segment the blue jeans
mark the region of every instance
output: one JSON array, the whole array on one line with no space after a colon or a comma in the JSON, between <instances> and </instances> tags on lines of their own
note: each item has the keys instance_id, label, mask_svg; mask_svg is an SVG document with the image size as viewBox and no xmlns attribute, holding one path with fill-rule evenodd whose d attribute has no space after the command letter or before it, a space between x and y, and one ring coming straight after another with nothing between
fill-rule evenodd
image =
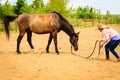
<instances>
[{"instance_id":1,"label":"blue jeans","mask_svg":"<svg viewBox=\"0 0 120 80\"><path fill-rule=\"evenodd\" d=\"M116 58L120 58L118 54L114 49L117 47L120 42L120 40L110 40L105 46L106 58L109 58L109 49L111 51Z\"/></svg>"}]
</instances>

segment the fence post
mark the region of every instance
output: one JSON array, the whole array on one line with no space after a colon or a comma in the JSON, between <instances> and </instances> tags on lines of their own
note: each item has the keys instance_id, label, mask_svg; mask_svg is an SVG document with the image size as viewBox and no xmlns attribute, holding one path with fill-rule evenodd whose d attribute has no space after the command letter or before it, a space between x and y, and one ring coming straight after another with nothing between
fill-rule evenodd
<instances>
[{"instance_id":1,"label":"fence post","mask_svg":"<svg viewBox=\"0 0 120 80\"><path fill-rule=\"evenodd\" d=\"M17 27L17 21L15 21L14 25L15 23L15 28L16 34L18 30Z\"/></svg>"},{"instance_id":2,"label":"fence post","mask_svg":"<svg viewBox=\"0 0 120 80\"><path fill-rule=\"evenodd\" d=\"M76 23L77 21L76 25L78 29L79 23L78 16L77 18L76 16Z\"/></svg>"},{"instance_id":3,"label":"fence post","mask_svg":"<svg viewBox=\"0 0 120 80\"><path fill-rule=\"evenodd\" d=\"M92 17L92 26L94 26L94 19Z\"/></svg>"},{"instance_id":4,"label":"fence post","mask_svg":"<svg viewBox=\"0 0 120 80\"><path fill-rule=\"evenodd\" d=\"M86 28L86 17L84 17L84 22Z\"/></svg>"}]
</instances>

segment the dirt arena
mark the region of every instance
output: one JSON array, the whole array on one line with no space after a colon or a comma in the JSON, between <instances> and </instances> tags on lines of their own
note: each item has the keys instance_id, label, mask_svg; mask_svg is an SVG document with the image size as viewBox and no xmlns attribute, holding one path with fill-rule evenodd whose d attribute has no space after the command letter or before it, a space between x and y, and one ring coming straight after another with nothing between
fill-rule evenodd
<instances>
[{"instance_id":1,"label":"dirt arena","mask_svg":"<svg viewBox=\"0 0 120 80\"><path fill-rule=\"evenodd\" d=\"M95 51L95 52L91 58L89 59L84 59L80 57L75 56L71 54L71 47L69 40L69 36L65 33L61 31L62 32L58 33L58 48L61 53L59 54L61 55L56 55L53 42L52 43L50 47L50 53L46 53L45 50L47 44L48 38L49 35L47 34L41 35L33 34L32 40L33 42L33 44L37 51L37 53L33 53L28 44L26 40L26 34L24 37L21 43L21 50L22 54L18 55L15 51L16 51L16 41L18 34L18 33L10 35L10 40L8 41L5 34L1 34L0 37L0 80L120 80L120 63L117 62L115 57L110 53L110 61L105 61L105 59L104 48L101 49L101 53L98 58L98 46ZM90 55L92 51L96 40L101 39L101 33L96 30L94 29L96 28L84 28L80 29L75 29L76 33L78 31L80 31L79 38L79 50L75 52L74 50L73 53L78 55L85 56L85 57ZM118 30L120 33L120 26L116 26L112 28L114 28ZM120 53L120 47L119 45L116 49L116 51Z\"/></svg>"}]
</instances>

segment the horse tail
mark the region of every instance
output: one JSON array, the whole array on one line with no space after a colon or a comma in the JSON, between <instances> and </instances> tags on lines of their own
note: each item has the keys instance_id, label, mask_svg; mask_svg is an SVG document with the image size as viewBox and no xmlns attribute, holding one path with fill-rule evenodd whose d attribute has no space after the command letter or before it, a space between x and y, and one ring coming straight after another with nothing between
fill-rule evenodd
<instances>
[{"instance_id":1,"label":"horse tail","mask_svg":"<svg viewBox=\"0 0 120 80\"><path fill-rule=\"evenodd\" d=\"M18 16L12 16L8 15L4 17L4 26L6 34L6 35L9 41L10 34L9 31L9 22L10 22L16 19Z\"/></svg>"}]
</instances>

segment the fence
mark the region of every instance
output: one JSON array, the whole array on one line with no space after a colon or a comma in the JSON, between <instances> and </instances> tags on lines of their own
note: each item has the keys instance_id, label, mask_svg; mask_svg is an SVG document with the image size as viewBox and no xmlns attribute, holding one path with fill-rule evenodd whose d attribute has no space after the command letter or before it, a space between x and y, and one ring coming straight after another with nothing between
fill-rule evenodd
<instances>
[{"instance_id":1,"label":"fence","mask_svg":"<svg viewBox=\"0 0 120 80\"><path fill-rule=\"evenodd\" d=\"M79 28L92 27L96 26L98 23L101 23L109 25L113 25L113 24L117 26L118 25L120 24L120 19L75 19L67 18L70 23L75 27ZM15 22L11 22L10 25L10 31L14 33L18 32L18 30L17 23ZM0 20L0 33L4 33L4 28L3 25L4 27L2 20Z\"/></svg>"},{"instance_id":2,"label":"fence","mask_svg":"<svg viewBox=\"0 0 120 80\"><path fill-rule=\"evenodd\" d=\"M81 27L79 28L89 27L93 27L100 23L102 23L108 25L114 25L112 24L117 25L119 25L120 23L120 19L114 19L110 18L112 19L69 19L70 23L74 26L78 28Z\"/></svg>"},{"instance_id":3,"label":"fence","mask_svg":"<svg viewBox=\"0 0 120 80\"><path fill-rule=\"evenodd\" d=\"M10 31L11 32L15 33L19 31L18 30L17 23L16 22L10 22L10 29L9 27ZM4 33L5 32L4 29L4 25L2 20L0 20L0 33Z\"/></svg>"}]
</instances>

